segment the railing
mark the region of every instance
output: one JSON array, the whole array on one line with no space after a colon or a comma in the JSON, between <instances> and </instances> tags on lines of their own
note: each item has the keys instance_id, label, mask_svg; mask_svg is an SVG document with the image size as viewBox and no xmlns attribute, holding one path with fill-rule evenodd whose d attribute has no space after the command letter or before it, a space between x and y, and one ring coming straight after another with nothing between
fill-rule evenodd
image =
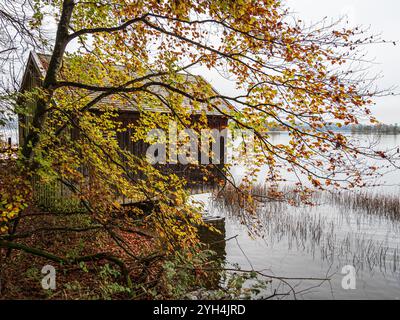
<instances>
[{"instance_id":1,"label":"railing","mask_svg":"<svg viewBox=\"0 0 400 320\"><path fill-rule=\"evenodd\" d=\"M83 211L84 209L80 201L70 189L64 184L59 180L48 182L42 181L36 175L32 180L34 200L38 206L47 211L56 212L74 212Z\"/></svg>"}]
</instances>

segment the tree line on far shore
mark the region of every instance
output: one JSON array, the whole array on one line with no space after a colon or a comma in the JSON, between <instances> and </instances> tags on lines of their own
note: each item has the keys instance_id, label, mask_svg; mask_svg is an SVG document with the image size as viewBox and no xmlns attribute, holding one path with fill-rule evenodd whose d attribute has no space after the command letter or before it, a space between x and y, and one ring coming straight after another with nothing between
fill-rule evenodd
<instances>
[{"instance_id":1,"label":"tree line on far shore","mask_svg":"<svg viewBox=\"0 0 400 320\"><path fill-rule=\"evenodd\" d=\"M344 126L330 125L326 125L323 130L326 131L346 132L350 132L356 134L356 133L371 134L400 134L400 127L397 123L395 124L373 124L369 125L365 124L350 125ZM268 126L269 132L279 132L288 131L282 126L273 126ZM301 130L306 130L310 127L306 126L297 126Z\"/></svg>"}]
</instances>

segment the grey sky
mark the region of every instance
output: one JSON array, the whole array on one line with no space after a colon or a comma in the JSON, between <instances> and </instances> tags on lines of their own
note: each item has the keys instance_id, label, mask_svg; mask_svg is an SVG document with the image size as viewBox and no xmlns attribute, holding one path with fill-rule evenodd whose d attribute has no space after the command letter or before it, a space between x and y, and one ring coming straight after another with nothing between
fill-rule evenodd
<instances>
[{"instance_id":1,"label":"grey sky","mask_svg":"<svg viewBox=\"0 0 400 320\"><path fill-rule=\"evenodd\" d=\"M295 12L306 21L316 21L326 17L337 18L342 15L348 15L350 25L362 25L366 27L370 27L371 32L376 33L382 33L382 39L396 41L400 40L400 1L396 0L336 0L332 1L324 0L286 0L287 5ZM377 64L374 68L374 72L378 72L382 71L384 78L380 80L379 85L381 87L399 86L396 92L400 92L400 42L395 46L387 44L370 46L367 49L371 58L375 58ZM372 109L374 113L380 121L387 123L400 123L400 96L384 97L376 100L376 105Z\"/></svg>"},{"instance_id":2,"label":"grey sky","mask_svg":"<svg viewBox=\"0 0 400 320\"><path fill-rule=\"evenodd\" d=\"M348 15L350 25L361 25L366 27L370 27L371 33L381 33L383 38L389 41L400 41L400 1L398 0L325 0L283 0L284 3L296 13L298 17L305 21L318 21L325 17L334 19L344 15ZM381 88L387 88L393 86L398 86L397 92L400 92L400 42L395 47L390 42L386 44L373 45L366 47L370 58L375 58L376 64L372 72L378 73L382 72L383 77L378 84ZM376 106L372 107L373 112L378 119L385 123L400 123L400 96L390 96L376 99ZM221 93L230 95L235 90L233 82L227 81L214 72L210 72L202 68L198 72L205 76Z\"/></svg>"}]
</instances>

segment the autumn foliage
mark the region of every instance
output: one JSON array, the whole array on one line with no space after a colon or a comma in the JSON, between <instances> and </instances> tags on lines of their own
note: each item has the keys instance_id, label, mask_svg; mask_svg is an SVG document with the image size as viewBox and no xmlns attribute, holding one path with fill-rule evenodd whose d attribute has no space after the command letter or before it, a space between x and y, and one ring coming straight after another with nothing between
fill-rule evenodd
<instances>
[{"instance_id":1,"label":"autumn foliage","mask_svg":"<svg viewBox=\"0 0 400 320\"><path fill-rule=\"evenodd\" d=\"M198 242L196 227L202 224L201 209L189 204L186 181L174 174L166 175L143 158L123 150L115 138L115 133L126 131L116 119L120 105L139 110L142 116L134 128L133 141L143 140L150 129L167 129L171 121L177 123L178 129L191 127L198 131L207 126L207 111L213 110L229 119L230 126L255 132L255 164L237 189L245 194L261 167L269 168L265 183L273 185L283 180L282 173L289 171L300 177L296 185L299 192L307 193L313 187L320 189L333 188L345 189L364 186L364 177L374 174L374 168L367 167L361 158L365 156L379 159L388 156L366 148L361 149L347 137L330 129L332 125L339 126L356 124L362 121L377 122L368 109L377 93L353 66L361 56L358 48L366 43L378 41L359 29L345 29L340 24L330 24L325 21L310 25L292 16L281 1L271 0L161 1L157 0L137 1L114 0L94 1L55 0L51 1L31 0L33 11L27 26L42 48L47 48L51 53L45 76L34 92L21 92L15 100L21 113L26 112L20 102L33 97L35 102L27 139L20 148L18 167L26 173L22 182L20 176L8 179L8 184L19 185L17 193L2 192L0 206L1 246L33 252L1 240L12 230L18 234L18 228L13 228L13 222L26 206L30 192L25 188L30 177L39 177L41 182L58 181L69 187L77 200L82 203L91 225L101 226L127 255L123 259L133 259L140 267L147 268L153 259L131 255L128 240L116 230L134 230L139 220L141 230L153 230L157 249L169 256L181 248L194 247ZM215 72L233 83L236 92L220 94L199 77L187 82L187 75ZM48 43L43 40L41 31L48 18L54 19L57 29L55 42ZM286 144L271 143L269 127L278 126L289 133L290 141ZM134 207L128 214L118 201L119 195L149 204L150 208ZM201 116L194 124L191 117L194 112ZM226 183L234 184L226 170ZM221 101L228 102L229 108L223 107ZM74 138L69 134L73 130L78 133ZM154 108L166 112L151 112Z\"/></svg>"}]
</instances>

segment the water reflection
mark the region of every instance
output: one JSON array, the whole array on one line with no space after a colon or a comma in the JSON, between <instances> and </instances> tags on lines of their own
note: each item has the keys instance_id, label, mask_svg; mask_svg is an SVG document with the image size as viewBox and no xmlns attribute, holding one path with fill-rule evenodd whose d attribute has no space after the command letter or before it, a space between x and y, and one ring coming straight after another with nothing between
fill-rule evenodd
<instances>
[{"instance_id":1,"label":"water reflection","mask_svg":"<svg viewBox=\"0 0 400 320\"><path fill-rule=\"evenodd\" d=\"M227 264L238 264L244 269L268 270L269 274L287 277L324 277L331 274L331 282L316 286L314 281L298 281L293 284L299 292L308 288L314 288L301 294L296 298L313 299L400 299L400 203L399 192L400 170L394 170L386 174L380 182L387 186L369 189L369 193L330 195L332 194L317 194L314 198L316 206L292 206L282 203L268 203L260 204L256 216L249 216L243 211L234 209L231 201L214 201L210 194L196 197L204 202L212 215L221 215L225 217L226 238L236 237L234 241L227 241L223 256ZM347 265L353 265L357 272L357 290L345 290L342 286L343 277L342 268ZM391 149L400 143L399 136L381 136L380 145L383 149ZM269 296L276 289L285 290L280 283L274 281L265 295ZM252 227L259 228L258 236L251 232ZM284 141L287 137L274 136L274 139L280 139Z\"/></svg>"},{"instance_id":2,"label":"water reflection","mask_svg":"<svg viewBox=\"0 0 400 320\"><path fill-rule=\"evenodd\" d=\"M332 287L327 285L313 289L305 298L397 298L400 292L399 253L400 240L399 236L400 226L398 222L390 221L382 216L375 216L347 210L339 206L335 207L328 200L321 197L326 202L314 207L293 207L279 203L264 204L259 208L258 223L261 227L259 236L249 235L249 226L244 226L242 218L235 212L230 211L228 206L219 205L217 201L210 201L210 209L213 214L226 214L226 238L238 235L238 244L232 241L227 243L220 258L226 258L227 263L237 263L243 268L254 268L258 270L268 269L276 275L288 277L323 277L329 274L334 274L332 278ZM352 265L356 267L360 289L354 292L344 291L341 287L341 269L347 265ZM304 281L297 284L299 291L312 287L315 283ZM375 289L379 291L370 296ZM271 286L271 292L277 288ZM374 289L367 289L371 284ZM282 283L275 283L276 287Z\"/></svg>"},{"instance_id":3,"label":"water reflection","mask_svg":"<svg viewBox=\"0 0 400 320\"><path fill-rule=\"evenodd\" d=\"M206 245L208 249L214 251L216 255L213 260L222 268L226 260L226 241L225 218L219 217L215 217L213 218L207 218L203 219L211 226L213 227L218 231L213 231L206 227L199 227L198 231L200 240ZM220 274L218 273L212 273L206 285L209 290L214 290L218 289L221 281Z\"/></svg>"}]
</instances>

